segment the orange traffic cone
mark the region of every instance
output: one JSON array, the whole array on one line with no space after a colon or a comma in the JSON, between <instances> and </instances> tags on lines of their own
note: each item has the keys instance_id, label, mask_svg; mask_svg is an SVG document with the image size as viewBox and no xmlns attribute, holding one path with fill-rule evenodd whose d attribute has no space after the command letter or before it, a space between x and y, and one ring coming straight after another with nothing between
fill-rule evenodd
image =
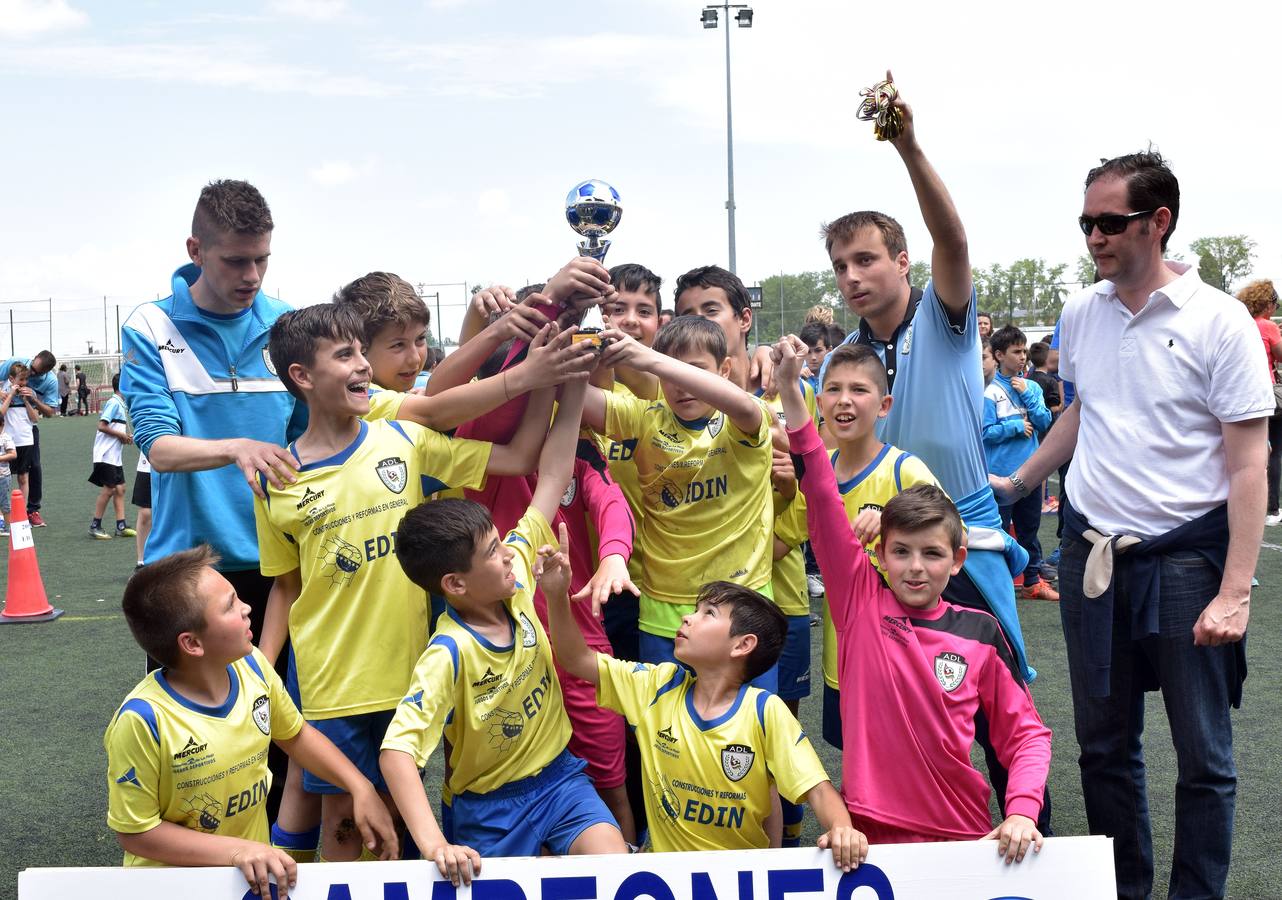
<instances>
[{"instance_id":1,"label":"orange traffic cone","mask_svg":"<svg viewBox=\"0 0 1282 900\"><path fill-rule=\"evenodd\" d=\"M63 610L54 608L49 604L39 569L31 528L27 516L25 499L20 491L14 490L11 497L10 540L8 579L4 608L0 616L0 624L43 622L52 621L63 614Z\"/></svg>"}]
</instances>

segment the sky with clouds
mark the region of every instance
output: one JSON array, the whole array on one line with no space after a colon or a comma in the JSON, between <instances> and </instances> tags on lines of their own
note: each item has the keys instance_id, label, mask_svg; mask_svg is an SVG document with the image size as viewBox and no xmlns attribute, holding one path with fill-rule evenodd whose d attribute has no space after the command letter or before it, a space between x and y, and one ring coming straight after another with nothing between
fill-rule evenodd
<instances>
[{"instance_id":1,"label":"sky with clouds","mask_svg":"<svg viewBox=\"0 0 1282 900\"><path fill-rule=\"evenodd\" d=\"M580 179L602 177L622 193L625 212L607 262L643 261L670 282L689 267L727 261L724 32L699 27L700 0L388 0L276 0L208 5L138 0L0 0L0 91L6 118L0 149L0 301L54 298L56 352L83 352L88 339L101 346L104 295L114 348L115 308L168 293L201 185L219 177L246 178L264 191L277 223L266 289L297 305L323 301L341 284L374 268L394 271L458 304L466 283L541 281L572 255L577 238L563 221L564 193ZM880 208L905 222L911 254L925 256L929 244L898 156L855 117L860 91L890 67L917 116L920 141L955 196L978 265L1031 256L1072 263L1084 248L1076 223L1085 171L1099 159L1155 144L1171 161L1184 191L1175 249L1200 236L1245 233L1257 242L1256 274L1282 278L1282 125L1274 11L1244 2L1146 4L1091 0L1070 4L901 2L887 5L815 0L760 0L752 28L732 30L738 273L750 284L776 273L826 268L819 224L856 208ZM17 325L18 351L47 343L47 324ZM47 316L39 305L15 306L17 321ZM458 309L444 308L447 332L456 328Z\"/></svg>"}]
</instances>

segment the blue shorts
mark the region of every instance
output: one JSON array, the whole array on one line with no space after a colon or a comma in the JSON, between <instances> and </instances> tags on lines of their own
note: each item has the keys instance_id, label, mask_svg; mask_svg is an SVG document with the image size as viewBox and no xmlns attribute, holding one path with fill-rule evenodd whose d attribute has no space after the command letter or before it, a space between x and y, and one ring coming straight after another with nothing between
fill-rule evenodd
<instances>
[{"instance_id":1,"label":"blue shorts","mask_svg":"<svg viewBox=\"0 0 1282 900\"><path fill-rule=\"evenodd\" d=\"M301 696L292 644L287 644L287 671L284 683L287 694L293 702L296 708L301 709Z\"/></svg>"},{"instance_id":2,"label":"blue shorts","mask_svg":"<svg viewBox=\"0 0 1282 900\"><path fill-rule=\"evenodd\" d=\"M539 856L544 846L554 855L567 855L573 842L589 827L603 822L618 828L616 820L600 798L584 771L586 763L565 750L538 774L502 786L485 794L466 792L455 795L452 802L453 842L474 848L483 857Z\"/></svg>"},{"instance_id":3,"label":"blue shorts","mask_svg":"<svg viewBox=\"0 0 1282 900\"><path fill-rule=\"evenodd\" d=\"M689 668L674 656L674 638L668 638L641 631L639 635L640 662L655 664L670 662ZM749 685L774 693L778 693L780 664L779 662L751 681ZM805 617L807 624L806 641L809 642L808 617ZM807 659L807 671L810 664Z\"/></svg>"},{"instance_id":4,"label":"blue shorts","mask_svg":"<svg viewBox=\"0 0 1282 900\"><path fill-rule=\"evenodd\" d=\"M308 721L309 723L333 742L370 782L378 791L386 793L388 789L379 768L379 758L382 741L395 713L394 709L356 715ZM347 791L304 770L303 787L306 792L321 794L343 794Z\"/></svg>"},{"instance_id":5,"label":"blue shorts","mask_svg":"<svg viewBox=\"0 0 1282 900\"><path fill-rule=\"evenodd\" d=\"M831 688L825 681L823 696L822 735L825 741L831 746L839 750L843 750L842 725L842 719L840 707L840 694L838 690Z\"/></svg>"},{"instance_id":6,"label":"blue shorts","mask_svg":"<svg viewBox=\"0 0 1282 900\"><path fill-rule=\"evenodd\" d=\"M783 700L798 700L810 695L811 646L810 621L808 615L787 616L788 626L786 640L777 664L777 695Z\"/></svg>"}]
</instances>

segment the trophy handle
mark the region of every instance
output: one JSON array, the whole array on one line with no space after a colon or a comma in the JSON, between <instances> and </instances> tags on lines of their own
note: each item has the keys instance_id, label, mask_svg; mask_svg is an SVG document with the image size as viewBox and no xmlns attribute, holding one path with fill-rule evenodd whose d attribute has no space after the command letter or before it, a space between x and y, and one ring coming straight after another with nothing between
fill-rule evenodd
<instances>
[{"instance_id":1,"label":"trophy handle","mask_svg":"<svg viewBox=\"0 0 1282 900\"><path fill-rule=\"evenodd\" d=\"M607 252L610 246L611 242L592 235L588 240L577 243L579 256L584 256L592 258L603 264Z\"/></svg>"}]
</instances>

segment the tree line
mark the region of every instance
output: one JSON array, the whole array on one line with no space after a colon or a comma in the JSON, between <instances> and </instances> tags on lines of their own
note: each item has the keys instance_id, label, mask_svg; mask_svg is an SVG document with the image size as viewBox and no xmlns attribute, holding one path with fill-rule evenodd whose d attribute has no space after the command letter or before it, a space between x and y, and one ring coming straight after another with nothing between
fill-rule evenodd
<instances>
[{"instance_id":1,"label":"tree line","mask_svg":"<svg viewBox=\"0 0 1282 900\"><path fill-rule=\"evenodd\" d=\"M1009 322L1018 325L1051 325L1057 320L1066 300L1076 291L1097 281L1094 263L1088 253L1078 257L1070 275L1068 263L1051 263L1043 258L1023 258L1006 265L995 263L985 268L971 267L979 308L992 314L997 328ZM830 308L834 321L848 331L856 326L857 318L849 312L837 291L834 274L827 270L769 276L760 283L761 306L754 311L757 341L773 341L781 334L781 325L792 332L798 331L808 310L815 306ZM1188 245L1188 253L1198 261L1199 275L1204 282L1228 293L1233 285L1252 274L1256 243L1244 234L1197 238ZM930 263L919 261L910 264L909 283L922 288L930 278ZM1183 262L1183 253L1168 252L1168 258Z\"/></svg>"}]
</instances>

